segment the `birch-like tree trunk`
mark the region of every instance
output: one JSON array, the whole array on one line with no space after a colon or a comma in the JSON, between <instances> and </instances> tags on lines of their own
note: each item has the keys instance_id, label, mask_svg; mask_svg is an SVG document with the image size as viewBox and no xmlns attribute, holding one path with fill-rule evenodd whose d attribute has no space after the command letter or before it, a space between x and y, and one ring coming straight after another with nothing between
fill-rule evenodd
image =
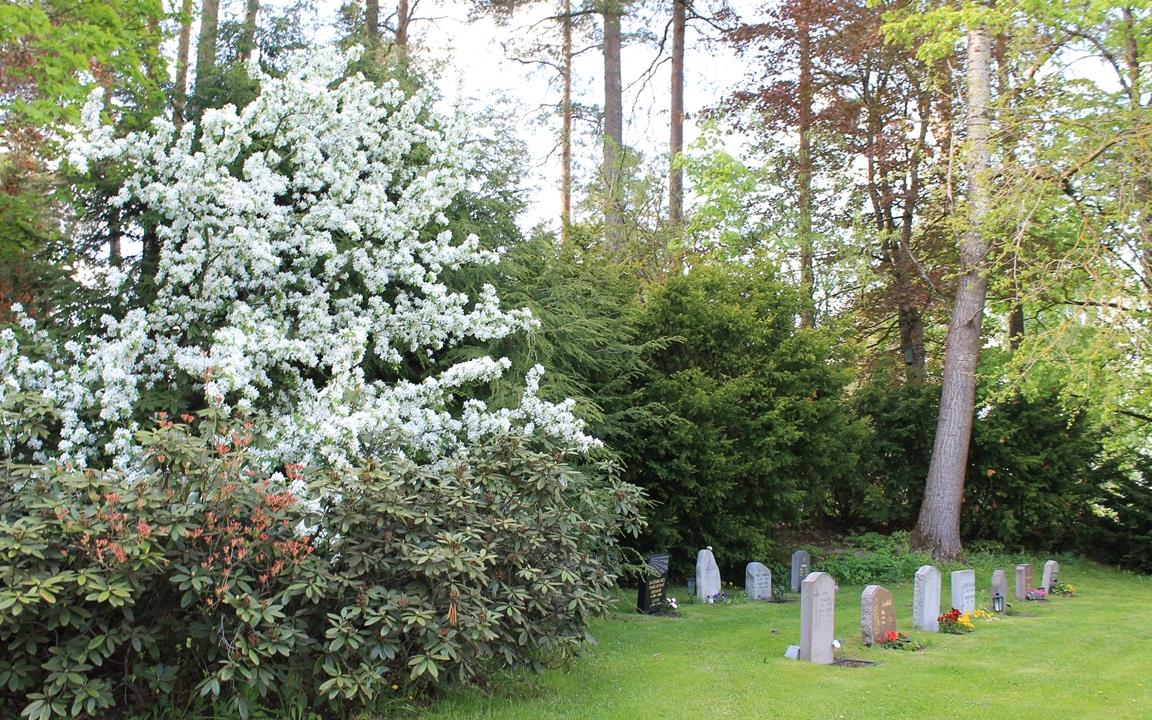
<instances>
[{"instance_id":1,"label":"birch-like tree trunk","mask_svg":"<svg viewBox=\"0 0 1152 720\"><path fill-rule=\"evenodd\" d=\"M962 274L957 289L946 341L943 384L938 422L924 496L918 520L911 537L914 546L930 553L936 560L953 560L961 557L960 521L966 468L974 414L976 372L981 342L981 328L987 293L988 247L985 226L990 207L989 169L991 156L990 137L990 94L991 36L987 28L978 24L967 32L967 140L966 153L968 226L961 239L959 250Z\"/></svg>"}]
</instances>

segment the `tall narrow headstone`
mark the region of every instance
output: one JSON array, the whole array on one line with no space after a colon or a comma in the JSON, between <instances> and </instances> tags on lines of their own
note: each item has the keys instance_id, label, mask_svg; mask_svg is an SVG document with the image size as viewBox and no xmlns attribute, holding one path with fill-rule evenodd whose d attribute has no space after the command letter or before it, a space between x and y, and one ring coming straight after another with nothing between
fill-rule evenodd
<instances>
[{"instance_id":1,"label":"tall narrow headstone","mask_svg":"<svg viewBox=\"0 0 1152 720\"><path fill-rule=\"evenodd\" d=\"M804 550L797 550L792 554L791 561L791 588L792 592L800 592L801 583L810 571L811 563L811 556L809 552Z\"/></svg>"},{"instance_id":2,"label":"tall narrow headstone","mask_svg":"<svg viewBox=\"0 0 1152 720\"><path fill-rule=\"evenodd\" d=\"M961 570L951 572L951 607L959 610L963 614L970 613L976 609L976 582L974 570Z\"/></svg>"},{"instance_id":3,"label":"tall narrow headstone","mask_svg":"<svg viewBox=\"0 0 1152 720\"><path fill-rule=\"evenodd\" d=\"M772 578L771 569L759 562L751 562L746 567L746 590L749 600L772 600Z\"/></svg>"},{"instance_id":4,"label":"tall narrow headstone","mask_svg":"<svg viewBox=\"0 0 1152 720\"><path fill-rule=\"evenodd\" d=\"M1042 581L1042 587L1046 592L1050 590L1051 586L1058 583L1059 567L1059 563L1054 560L1047 560L1043 566Z\"/></svg>"},{"instance_id":5,"label":"tall narrow headstone","mask_svg":"<svg viewBox=\"0 0 1152 720\"><path fill-rule=\"evenodd\" d=\"M1031 564L1018 564L1015 569L1015 598L1018 600L1026 600L1028 591L1032 589L1032 568Z\"/></svg>"},{"instance_id":6,"label":"tall narrow headstone","mask_svg":"<svg viewBox=\"0 0 1152 720\"><path fill-rule=\"evenodd\" d=\"M936 633L939 628L938 619L940 612L941 582L941 575L938 569L930 565L923 565L916 571L914 585L913 626L918 629Z\"/></svg>"},{"instance_id":7,"label":"tall narrow headstone","mask_svg":"<svg viewBox=\"0 0 1152 720\"><path fill-rule=\"evenodd\" d=\"M640 580L638 591L637 608L639 612L648 613L660 608L665 598L669 560L669 554L663 554L646 557L646 575Z\"/></svg>"},{"instance_id":8,"label":"tall narrow headstone","mask_svg":"<svg viewBox=\"0 0 1152 720\"><path fill-rule=\"evenodd\" d=\"M1007 600L1007 584L1005 572L1001 569L993 571L990 589L990 607L993 611L1002 612ZM1001 610L996 610L998 606Z\"/></svg>"},{"instance_id":9,"label":"tall narrow headstone","mask_svg":"<svg viewBox=\"0 0 1152 720\"><path fill-rule=\"evenodd\" d=\"M818 664L829 664L833 663L834 613L836 584L831 576L822 572L815 572L808 575L801 583L801 627L799 659Z\"/></svg>"},{"instance_id":10,"label":"tall narrow headstone","mask_svg":"<svg viewBox=\"0 0 1152 720\"><path fill-rule=\"evenodd\" d=\"M896 631L893 596L888 590L878 585L868 585L864 590L861 597L861 626L862 640L865 645L869 646L879 642L883 642L887 633Z\"/></svg>"},{"instance_id":11,"label":"tall narrow headstone","mask_svg":"<svg viewBox=\"0 0 1152 720\"><path fill-rule=\"evenodd\" d=\"M696 566L696 590L698 599L702 602L710 602L712 598L721 592L721 579L719 569L712 551L711 546L699 551Z\"/></svg>"}]
</instances>

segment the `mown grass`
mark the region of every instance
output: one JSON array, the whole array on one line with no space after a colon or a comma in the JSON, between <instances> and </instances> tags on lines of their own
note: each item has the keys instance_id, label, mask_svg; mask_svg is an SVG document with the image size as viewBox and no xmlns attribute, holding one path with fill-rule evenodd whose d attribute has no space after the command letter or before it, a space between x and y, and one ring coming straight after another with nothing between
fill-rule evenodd
<instances>
[{"instance_id":1,"label":"mown grass","mask_svg":"<svg viewBox=\"0 0 1152 720\"><path fill-rule=\"evenodd\" d=\"M1043 603L1018 603L1031 617L1012 616L977 622L977 631L965 637L911 632L912 581L888 586L894 595L899 628L928 643L925 651L913 652L865 648L859 640L860 587L841 587L837 597L835 630L844 644L837 657L880 661L877 665L859 668L820 666L784 659L784 651L799 638L799 603L775 604L743 602L719 606L684 605L678 618L647 617L628 612L629 599L622 599L620 612L592 626L598 644L566 668L535 675L518 674L494 679L488 690L467 689L445 696L418 714L421 720L474 719L500 720L685 718L888 719L996 719L1152 718L1152 578L1118 572L1084 561L1067 559L1061 562L1061 581L1077 586L1077 596ZM1010 588L1014 558L982 558L976 561L980 606L986 605L991 569L1001 567L1008 572ZM944 603L949 596L948 569L942 567ZM1037 585L1042 563L1034 565Z\"/></svg>"}]
</instances>

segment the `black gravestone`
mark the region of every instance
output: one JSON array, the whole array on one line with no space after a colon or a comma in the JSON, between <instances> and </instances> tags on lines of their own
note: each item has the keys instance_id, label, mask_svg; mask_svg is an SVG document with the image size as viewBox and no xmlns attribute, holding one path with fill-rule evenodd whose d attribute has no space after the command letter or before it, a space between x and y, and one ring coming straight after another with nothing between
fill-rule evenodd
<instances>
[{"instance_id":1,"label":"black gravestone","mask_svg":"<svg viewBox=\"0 0 1152 720\"><path fill-rule=\"evenodd\" d=\"M638 588L637 608L639 612L648 613L661 609L665 597L669 559L669 554L649 556L646 560L646 577L641 579Z\"/></svg>"}]
</instances>

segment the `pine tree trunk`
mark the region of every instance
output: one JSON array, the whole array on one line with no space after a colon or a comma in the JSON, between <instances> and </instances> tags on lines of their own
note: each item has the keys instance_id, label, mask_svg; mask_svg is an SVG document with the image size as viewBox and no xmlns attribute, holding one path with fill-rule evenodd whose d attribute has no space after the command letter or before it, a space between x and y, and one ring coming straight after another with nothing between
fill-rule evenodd
<instances>
[{"instance_id":1,"label":"pine tree trunk","mask_svg":"<svg viewBox=\"0 0 1152 720\"><path fill-rule=\"evenodd\" d=\"M175 83L173 105L173 121L178 133L184 123L186 116L188 81L188 72L190 63L191 29L193 9L193 0L182 0L180 26L178 42Z\"/></svg>"},{"instance_id":2,"label":"pine tree trunk","mask_svg":"<svg viewBox=\"0 0 1152 720\"><path fill-rule=\"evenodd\" d=\"M375 49L379 44L379 0L367 0L365 7L365 20L364 31L365 43L369 49Z\"/></svg>"},{"instance_id":3,"label":"pine tree trunk","mask_svg":"<svg viewBox=\"0 0 1152 720\"><path fill-rule=\"evenodd\" d=\"M411 18L410 16L411 12L408 0L399 0L397 8L397 23L395 39L396 45L405 53L409 43L409 27Z\"/></svg>"},{"instance_id":4,"label":"pine tree trunk","mask_svg":"<svg viewBox=\"0 0 1152 720\"><path fill-rule=\"evenodd\" d=\"M237 43L237 61L246 62L254 53L257 22L257 17L259 10L259 0L246 0L245 12L240 36Z\"/></svg>"},{"instance_id":5,"label":"pine tree trunk","mask_svg":"<svg viewBox=\"0 0 1152 720\"><path fill-rule=\"evenodd\" d=\"M966 160L968 184L969 222L960 244L961 276L946 340L944 374L938 423L921 511L911 539L916 548L929 552L937 561L961 558L960 520L966 467L974 413L976 372L981 341L981 328L987 292L987 245L984 226L990 207L988 172L990 164L990 78L991 36L986 28L978 26L969 30L967 56L968 130Z\"/></svg>"},{"instance_id":6,"label":"pine tree trunk","mask_svg":"<svg viewBox=\"0 0 1152 720\"><path fill-rule=\"evenodd\" d=\"M669 221L675 228L681 224L683 217L683 171L677 160L683 149L685 32L686 28L686 0L673 0L670 111L670 137L669 156L671 165L669 179Z\"/></svg>"},{"instance_id":7,"label":"pine tree trunk","mask_svg":"<svg viewBox=\"0 0 1152 720\"><path fill-rule=\"evenodd\" d=\"M808 20L808 0L802 0L797 19L797 35L799 55L798 94L799 145L797 159L798 205L797 237L800 253L800 286L803 304L800 313L800 327L813 328L815 324L812 222L812 167L810 146L813 120L812 115L813 94L811 36Z\"/></svg>"},{"instance_id":8,"label":"pine tree trunk","mask_svg":"<svg viewBox=\"0 0 1152 720\"><path fill-rule=\"evenodd\" d=\"M216 62L217 41L219 10L219 0L203 0L201 8L201 20L197 48L197 57L195 94L202 104L209 80L213 74Z\"/></svg>"},{"instance_id":9,"label":"pine tree trunk","mask_svg":"<svg viewBox=\"0 0 1152 720\"><path fill-rule=\"evenodd\" d=\"M565 0L563 22L562 73L563 93L562 104L561 157L562 162L561 175L561 244L567 245L570 237L571 217L572 155L572 64L573 30L571 0Z\"/></svg>"},{"instance_id":10,"label":"pine tree trunk","mask_svg":"<svg viewBox=\"0 0 1152 720\"><path fill-rule=\"evenodd\" d=\"M604 27L603 54L604 72L603 171L605 198L604 204L605 238L610 251L619 252L624 245L622 172L621 161L623 150L622 79L621 51L622 47L620 0L605 0L603 9Z\"/></svg>"}]
</instances>

